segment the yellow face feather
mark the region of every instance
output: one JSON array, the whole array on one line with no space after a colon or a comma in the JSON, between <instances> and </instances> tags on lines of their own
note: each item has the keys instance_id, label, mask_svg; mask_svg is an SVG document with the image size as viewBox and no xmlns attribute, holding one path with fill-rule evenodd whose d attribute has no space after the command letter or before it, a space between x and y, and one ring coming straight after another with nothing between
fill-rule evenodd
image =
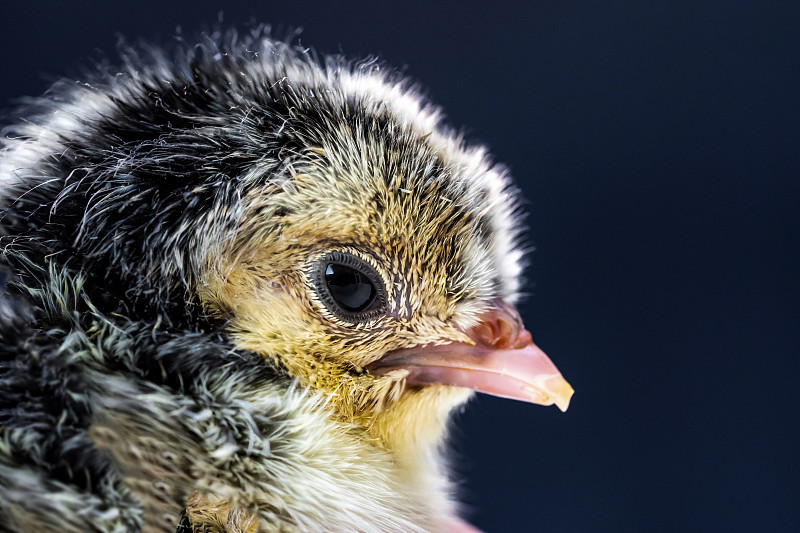
<instances>
[{"instance_id":1,"label":"yellow face feather","mask_svg":"<svg viewBox=\"0 0 800 533\"><path fill-rule=\"evenodd\" d=\"M406 391L402 369L379 377L371 375L363 368L395 349L470 340L455 326L471 325L498 288L486 235L485 191L478 184L464 183L454 187L449 171L440 169L437 178L421 179L430 169L419 168L420 157L404 157L397 148L355 137L337 146L310 146L291 166L285 179L271 179L246 198L241 227L223 254L216 255L196 290L208 311L225 321L237 347L262 354L302 383L332 395L331 404L341 418L362 425L388 448L399 452L428 446L439 439L449 411L471 394L468 390L441 386ZM345 252L360 259L379 273L386 294L387 312L358 325L340 319L322 303L311 276L315 264L329 252ZM426 139L420 146L432 152L428 160L437 160Z\"/></svg>"}]
</instances>

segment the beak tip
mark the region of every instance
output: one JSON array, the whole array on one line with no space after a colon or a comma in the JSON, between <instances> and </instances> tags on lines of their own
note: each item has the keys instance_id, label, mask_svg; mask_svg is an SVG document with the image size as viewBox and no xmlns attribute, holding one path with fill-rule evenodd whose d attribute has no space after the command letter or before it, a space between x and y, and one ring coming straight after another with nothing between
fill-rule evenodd
<instances>
[{"instance_id":1,"label":"beak tip","mask_svg":"<svg viewBox=\"0 0 800 533\"><path fill-rule=\"evenodd\" d=\"M566 412L569 406L570 401L570 397L565 399L560 399L555 402L557 406L561 412Z\"/></svg>"},{"instance_id":2,"label":"beak tip","mask_svg":"<svg viewBox=\"0 0 800 533\"><path fill-rule=\"evenodd\" d=\"M562 412L566 412L569 406L572 397L574 393L574 389L570 386L568 382L559 375L548 380L546 384L546 389L556 405Z\"/></svg>"}]
</instances>

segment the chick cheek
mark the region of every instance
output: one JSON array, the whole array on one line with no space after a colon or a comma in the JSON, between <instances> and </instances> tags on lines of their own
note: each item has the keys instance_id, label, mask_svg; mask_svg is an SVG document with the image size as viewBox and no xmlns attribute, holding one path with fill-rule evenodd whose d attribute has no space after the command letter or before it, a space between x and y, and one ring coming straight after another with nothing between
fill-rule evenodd
<instances>
[{"instance_id":1,"label":"chick cheek","mask_svg":"<svg viewBox=\"0 0 800 533\"><path fill-rule=\"evenodd\" d=\"M464 332L474 344L460 342L438 345L430 345L394 351L368 367L369 372L380 375L399 369L407 370L406 384L411 385L446 385L464 387L492 395L544 405L556 404L562 411L566 411L574 391L545 353L532 342L531 335L524 327L517 311L510 305L497 299L490 310L482 316L480 322L473 328Z\"/></svg>"}]
</instances>

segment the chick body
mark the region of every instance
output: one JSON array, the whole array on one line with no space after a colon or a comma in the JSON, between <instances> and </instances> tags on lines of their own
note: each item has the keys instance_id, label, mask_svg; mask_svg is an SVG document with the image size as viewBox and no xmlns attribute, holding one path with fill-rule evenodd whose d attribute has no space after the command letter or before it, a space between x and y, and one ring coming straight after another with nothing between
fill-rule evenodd
<instances>
[{"instance_id":1,"label":"chick body","mask_svg":"<svg viewBox=\"0 0 800 533\"><path fill-rule=\"evenodd\" d=\"M0 511L5 527L17 531L174 531L188 498L191 522L224 531L252 530L257 519L261 531L446 531L458 512L439 452L450 412L472 393L453 386L407 387L403 370L376 375L369 366L391 351L471 341L466 334L495 299L515 300L520 268L515 192L503 170L491 163L482 148L466 146L455 132L441 125L438 112L398 75L335 58L315 59L303 51L257 32L248 37L216 36L196 46L181 45L174 51L127 52L123 72L98 75L90 84L60 84L26 111L26 121L12 128L0 157L0 236L3 265L11 274L0 315L0 427ZM375 274L381 313L356 323L326 304L313 270L322 257L348 257Z\"/></svg>"}]
</instances>

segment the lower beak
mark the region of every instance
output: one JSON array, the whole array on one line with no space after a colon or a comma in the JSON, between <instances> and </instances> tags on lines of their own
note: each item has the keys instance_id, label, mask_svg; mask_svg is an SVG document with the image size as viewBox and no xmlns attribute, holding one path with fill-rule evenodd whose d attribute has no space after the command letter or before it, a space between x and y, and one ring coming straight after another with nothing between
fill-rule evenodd
<instances>
[{"instance_id":1,"label":"lower beak","mask_svg":"<svg viewBox=\"0 0 800 533\"><path fill-rule=\"evenodd\" d=\"M377 374L384 374L392 370L402 369L407 371L407 385L450 385L470 388L487 394L545 405L556 404L561 411L566 411L574 391L545 353L532 342L530 335L522 326L519 316L511 306L502 302L496 302L495 306L474 329L465 332L475 344L460 342L403 349L392 352L370 366L370 371Z\"/></svg>"}]
</instances>

